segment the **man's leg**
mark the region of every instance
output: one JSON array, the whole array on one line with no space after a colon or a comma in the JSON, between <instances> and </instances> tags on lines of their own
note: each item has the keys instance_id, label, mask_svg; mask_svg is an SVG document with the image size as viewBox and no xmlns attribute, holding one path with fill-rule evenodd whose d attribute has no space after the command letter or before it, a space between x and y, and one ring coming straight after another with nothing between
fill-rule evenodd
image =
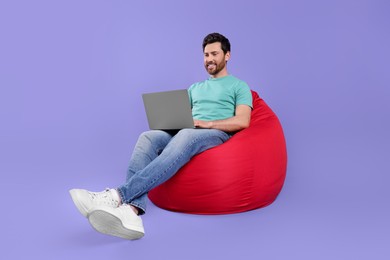
<instances>
[{"instance_id":1,"label":"man's leg","mask_svg":"<svg viewBox=\"0 0 390 260\"><path fill-rule=\"evenodd\" d=\"M172 138L173 134L165 131L155 130L150 130L142 133L139 137L137 142L135 146L130 160L127 174L126 179L126 183L138 172L144 169L148 165L156 158L160 155L163 150L167 145ZM147 193L132 200L129 204L137 208L138 210L138 214L144 214L146 205L146 201Z\"/></svg>"},{"instance_id":2,"label":"man's leg","mask_svg":"<svg viewBox=\"0 0 390 260\"><path fill-rule=\"evenodd\" d=\"M222 131L214 129L183 129L174 136L166 146L158 157L156 156L149 159L147 166L144 162L141 166L145 166L143 169L135 172L133 171L131 176L124 185L118 187L118 190L123 203L128 203L141 209L141 215L145 210L145 199L147 194L150 190L164 182L170 178L195 155L210 148L221 144L229 139L230 135Z\"/></svg>"},{"instance_id":3,"label":"man's leg","mask_svg":"<svg viewBox=\"0 0 390 260\"><path fill-rule=\"evenodd\" d=\"M186 163L195 155L203 151L220 144L228 140L230 136L222 131L210 129L183 129L176 134L170 141L160 155L151 160L147 166L141 170L133 174L126 183L117 189L121 197L123 204L116 208L105 206L95 207L88 216L88 219L93 228L102 233L127 239L138 239L144 236L144 230L142 220L133 210L129 204L135 205L144 212L145 210L145 201L139 198L146 197L147 192L170 178Z\"/></svg>"},{"instance_id":4,"label":"man's leg","mask_svg":"<svg viewBox=\"0 0 390 260\"><path fill-rule=\"evenodd\" d=\"M130 162L129 170L127 176L128 181L134 173L146 167L164 148L172 137L173 136L165 131L148 131L141 134L135 147ZM121 204L121 199L118 193L115 189L107 189L102 192L92 192L82 189L71 189L70 193L73 200L80 213L87 217L92 208L99 206L107 206L115 208ZM134 206L145 204L146 196L141 196L133 201Z\"/></svg>"}]
</instances>

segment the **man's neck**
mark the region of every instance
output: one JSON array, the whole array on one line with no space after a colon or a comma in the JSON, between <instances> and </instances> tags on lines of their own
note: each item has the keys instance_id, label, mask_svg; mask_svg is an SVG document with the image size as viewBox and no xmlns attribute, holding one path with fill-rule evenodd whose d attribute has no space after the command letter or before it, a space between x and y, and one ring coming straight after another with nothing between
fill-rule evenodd
<instances>
[{"instance_id":1,"label":"man's neck","mask_svg":"<svg viewBox=\"0 0 390 260\"><path fill-rule=\"evenodd\" d=\"M222 71L215 75L210 75L211 78L219 78L224 77L229 75L227 71L228 70L223 70L225 71Z\"/></svg>"}]
</instances>

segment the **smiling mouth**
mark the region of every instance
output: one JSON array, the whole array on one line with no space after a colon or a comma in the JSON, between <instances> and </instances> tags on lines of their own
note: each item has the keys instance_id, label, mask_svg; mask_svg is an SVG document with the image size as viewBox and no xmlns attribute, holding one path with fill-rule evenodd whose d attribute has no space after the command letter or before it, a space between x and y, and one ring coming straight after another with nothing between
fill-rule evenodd
<instances>
[{"instance_id":1,"label":"smiling mouth","mask_svg":"<svg viewBox=\"0 0 390 260\"><path fill-rule=\"evenodd\" d=\"M207 67L208 70L212 70L216 68L216 65L214 64L208 64Z\"/></svg>"}]
</instances>

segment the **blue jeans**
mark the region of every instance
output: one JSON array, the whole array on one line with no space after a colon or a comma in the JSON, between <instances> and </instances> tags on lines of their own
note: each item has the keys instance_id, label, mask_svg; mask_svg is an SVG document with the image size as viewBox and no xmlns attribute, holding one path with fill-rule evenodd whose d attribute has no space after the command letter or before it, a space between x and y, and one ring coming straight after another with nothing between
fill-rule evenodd
<instances>
[{"instance_id":1,"label":"blue jeans","mask_svg":"<svg viewBox=\"0 0 390 260\"><path fill-rule=\"evenodd\" d=\"M142 133L137 142L130 160L126 181L126 183L117 188L123 202L134 206L139 209L139 214L144 214L146 209L146 200L147 194L150 190L166 181L170 178L195 155L215 146L223 143L229 139L231 135L225 132L214 129L183 129L175 134L159 130L153 130Z\"/></svg>"}]
</instances>

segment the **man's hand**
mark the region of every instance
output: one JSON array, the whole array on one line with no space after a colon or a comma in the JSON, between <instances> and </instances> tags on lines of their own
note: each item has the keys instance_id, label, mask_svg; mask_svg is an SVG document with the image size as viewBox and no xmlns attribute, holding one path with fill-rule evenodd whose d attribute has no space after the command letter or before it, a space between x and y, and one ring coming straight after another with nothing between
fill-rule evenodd
<instances>
[{"instance_id":1,"label":"man's hand","mask_svg":"<svg viewBox=\"0 0 390 260\"><path fill-rule=\"evenodd\" d=\"M198 120L194 119L194 126L197 128L208 128L206 129L212 128L213 123L210 121L206 121Z\"/></svg>"}]
</instances>

